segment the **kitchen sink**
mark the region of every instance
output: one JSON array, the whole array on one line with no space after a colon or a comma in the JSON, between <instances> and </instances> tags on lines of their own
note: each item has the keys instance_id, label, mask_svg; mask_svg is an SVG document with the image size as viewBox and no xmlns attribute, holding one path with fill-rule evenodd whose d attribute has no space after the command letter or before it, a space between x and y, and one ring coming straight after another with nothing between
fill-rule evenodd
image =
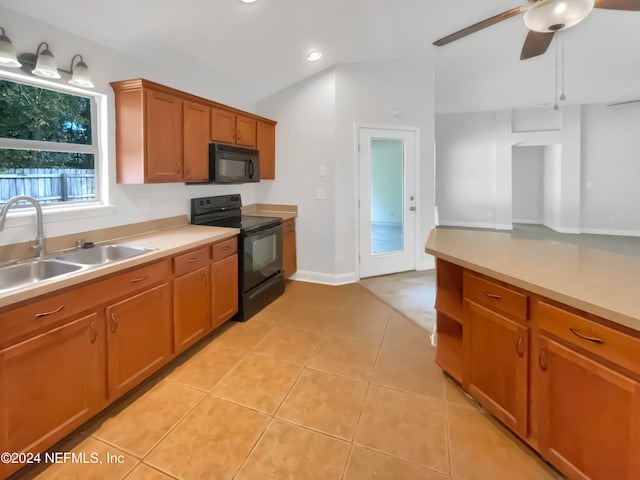
<instances>
[{"instance_id":1,"label":"kitchen sink","mask_svg":"<svg viewBox=\"0 0 640 480\"><path fill-rule=\"evenodd\" d=\"M0 268L0 293L2 293L32 285L41 281L77 271L82 269L82 265L76 265L53 259L41 259L22 263L18 263Z\"/></svg>"},{"instance_id":2,"label":"kitchen sink","mask_svg":"<svg viewBox=\"0 0 640 480\"><path fill-rule=\"evenodd\" d=\"M127 259L156 250L152 248L114 244L109 245L100 245L89 248L82 248L58 254L55 258L61 260L85 266L96 266Z\"/></svg>"}]
</instances>

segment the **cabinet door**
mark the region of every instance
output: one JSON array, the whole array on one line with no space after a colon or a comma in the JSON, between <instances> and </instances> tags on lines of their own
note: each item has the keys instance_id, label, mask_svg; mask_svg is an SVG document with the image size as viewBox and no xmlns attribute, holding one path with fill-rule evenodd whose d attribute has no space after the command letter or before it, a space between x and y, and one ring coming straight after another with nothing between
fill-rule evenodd
<instances>
[{"instance_id":1,"label":"cabinet door","mask_svg":"<svg viewBox=\"0 0 640 480\"><path fill-rule=\"evenodd\" d=\"M251 148L256 148L257 142L257 121L252 118L240 115L236 115L236 137L235 144Z\"/></svg>"},{"instance_id":2,"label":"cabinet door","mask_svg":"<svg viewBox=\"0 0 640 480\"><path fill-rule=\"evenodd\" d=\"M539 428L541 454L549 460L572 479L609 480L630 480L640 478L640 387L639 383L542 335L535 370L539 378L540 390L534 399L539 402L541 424Z\"/></svg>"},{"instance_id":3,"label":"cabinet door","mask_svg":"<svg viewBox=\"0 0 640 480\"><path fill-rule=\"evenodd\" d=\"M204 105L192 102L184 101L183 108L183 148L184 180L190 182L207 181L209 177L209 154L210 132L210 108Z\"/></svg>"},{"instance_id":4,"label":"cabinet door","mask_svg":"<svg viewBox=\"0 0 640 480\"><path fill-rule=\"evenodd\" d=\"M205 335L210 330L211 316L210 308L211 304L210 274L210 267L207 265L175 279L174 284L174 344L176 353L180 353Z\"/></svg>"},{"instance_id":5,"label":"cabinet door","mask_svg":"<svg viewBox=\"0 0 640 480\"><path fill-rule=\"evenodd\" d=\"M213 291L212 302L212 328L216 328L237 313L238 309L238 256L235 254L217 261L212 264Z\"/></svg>"},{"instance_id":6,"label":"cabinet door","mask_svg":"<svg viewBox=\"0 0 640 480\"><path fill-rule=\"evenodd\" d=\"M297 269L296 250L296 243L295 230L292 230L286 233L283 233L282 239L283 243L283 270L285 279L288 278L295 273Z\"/></svg>"},{"instance_id":7,"label":"cabinet door","mask_svg":"<svg viewBox=\"0 0 640 480\"><path fill-rule=\"evenodd\" d=\"M528 355L529 333L528 328L508 318L466 299L464 305L465 312L464 327L465 334L463 339L466 358L466 369L463 375L463 382L468 392L473 396L487 409L508 426L523 437L527 437L528 415Z\"/></svg>"},{"instance_id":8,"label":"cabinet door","mask_svg":"<svg viewBox=\"0 0 640 480\"><path fill-rule=\"evenodd\" d=\"M105 402L104 326L96 313L92 313L0 351L0 450L11 452L38 452L50 446L78 427L99 409Z\"/></svg>"},{"instance_id":9,"label":"cabinet door","mask_svg":"<svg viewBox=\"0 0 640 480\"><path fill-rule=\"evenodd\" d=\"M146 178L148 182L162 182L181 181L183 177L183 145L182 100L167 94L157 92L149 89L146 93Z\"/></svg>"},{"instance_id":10,"label":"cabinet door","mask_svg":"<svg viewBox=\"0 0 640 480\"><path fill-rule=\"evenodd\" d=\"M172 335L171 288L169 284L165 283L107 307L106 312L107 330L109 399L111 400L123 394L135 386L169 360L172 353Z\"/></svg>"},{"instance_id":11,"label":"cabinet door","mask_svg":"<svg viewBox=\"0 0 640 480\"><path fill-rule=\"evenodd\" d=\"M236 133L235 114L226 110L211 107L211 140L218 142L233 144L235 143Z\"/></svg>"},{"instance_id":12,"label":"cabinet door","mask_svg":"<svg viewBox=\"0 0 640 480\"><path fill-rule=\"evenodd\" d=\"M260 153L260 180L271 179L275 179L275 125L268 123L259 121L257 124L257 148Z\"/></svg>"}]
</instances>

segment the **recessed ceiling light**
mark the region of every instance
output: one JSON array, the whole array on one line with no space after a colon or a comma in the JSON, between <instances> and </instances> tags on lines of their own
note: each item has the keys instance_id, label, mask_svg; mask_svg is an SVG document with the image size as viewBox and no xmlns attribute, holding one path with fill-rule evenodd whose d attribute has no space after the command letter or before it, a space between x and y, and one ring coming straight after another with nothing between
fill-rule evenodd
<instances>
[{"instance_id":1,"label":"recessed ceiling light","mask_svg":"<svg viewBox=\"0 0 640 480\"><path fill-rule=\"evenodd\" d=\"M323 55L321 51L315 50L313 50L307 53L306 59L310 62L315 62L321 59Z\"/></svg>"},{"instance_id":2,"label":"recessed ceiling light","mask_svg":"<svg viewBox=\"0 0 640 480\"><path fill-rule=\"evenodd\" d=\"M247 3L248 4L253 3L257 0L239 0L243 3Z\"/></svg>"}]
</instances>

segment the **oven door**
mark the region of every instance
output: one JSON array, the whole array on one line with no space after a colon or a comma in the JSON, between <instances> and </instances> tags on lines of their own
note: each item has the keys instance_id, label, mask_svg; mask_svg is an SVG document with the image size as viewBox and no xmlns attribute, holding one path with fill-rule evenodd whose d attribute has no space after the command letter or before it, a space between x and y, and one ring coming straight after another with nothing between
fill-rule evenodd
<instances>
[{"instance_id":1,"label":"oven door","mask_svg":"<svg viewBox=\"0 0 640 480\"><path fill-rule=\"evenodd\" d=\"M242 269L241 275L242 277L242 290L245 292L256 286L281 271L282 267L282 224L261 229L243 233L243 240Z\"/></svg>"}]
</instances>

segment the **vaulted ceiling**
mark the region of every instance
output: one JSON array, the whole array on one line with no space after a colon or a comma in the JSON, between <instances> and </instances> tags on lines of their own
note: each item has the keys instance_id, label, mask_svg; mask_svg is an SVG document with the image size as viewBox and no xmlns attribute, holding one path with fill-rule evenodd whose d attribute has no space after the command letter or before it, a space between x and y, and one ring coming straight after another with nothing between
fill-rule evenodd
<instances>
[{"instance_id":1,"label":"vaulted ceiling","mask_svg":"<svg viewBox=\"0 0 640 480\"><path fill-rule=\"evenodd\" d=\"M431 46L434 40L490 16L527 3L522 0L260 0L245 5L238 0L113 0L98 2L75 0L56 2L41 0L2 0L5 7L89 39L150 63L171 62L179 68L180 62L203 65L222 71L247 86L247 94L255 101L338 63L406 59L435 63L436 77L436 108L438 112L472 111L527 107L554 102L555 41L545 55L524 61L518 59L527 30L520 15L442 47ZM565 45L565 84L568 103L606 102L640 97L640 12L595 10L583 23L562 33ZM325 53L321 61L310 65L305 59L306 52L316 47Z\"/></svg>"}]
</instances>

